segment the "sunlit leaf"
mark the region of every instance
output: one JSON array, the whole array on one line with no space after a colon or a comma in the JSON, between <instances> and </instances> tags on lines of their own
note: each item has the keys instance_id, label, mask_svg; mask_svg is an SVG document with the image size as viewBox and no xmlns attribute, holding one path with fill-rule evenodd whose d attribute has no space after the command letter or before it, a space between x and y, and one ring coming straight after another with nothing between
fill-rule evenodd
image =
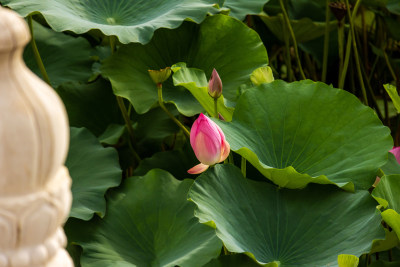
<instances>
[{"instance_id":1,"label":"sunlit leaf","mask_svg":"<svg viewBox=\"0 0 400 267\"><path fill-rule=\"evenodd\" d=\"M279 267L294 266L315 266L336 265L338 254L349 254L359 256L370 251L372 240L377 239L382 239L384 235L381 225L381 219L376 209L376 204L367 191L360 190L355 193L346 192L334 186L320 185L313 184L302 190L280 189L269 183L252 181L243 177L239 169L229 164L215 166L197 178L191 188L188 196L198 207L196 214L202 223L213 222L216 226L217 234L229 251L239 253L245 252L263 263L277 262Z\"/></svg>"},{"instance_id":2,"label":"sunlit leaf","mask_svg":"<svg viewBox=\"0 0 400 267\"><path fill-rule=\"evenodd\" d=\"M325 184L335 184L347 190L353 190L353 184L359 188L367 189L373 184L378 170L387 160L387 152L393 145L389 129L383 125L372 109L363 105L355 96L345 91L332 88L326 84L307 81L288 83L278 80L247 90L240 98L236 106L232 122L228 123L216 121L223 130L232 150L243 156L265 176L281 187L300 188L311 182Z\"/></svg>"},{"instance_id":3,"label":"sunlit leaf","mask_svg":"<svg viewBox=\"0 0 400 267\"><path fill-rule=\"evenodd\" d=\"M50 2L39 0L2 0L2 3L16 11L23 16L38 12L42 14L50 26L56 31L72 31L78 34L85 33L92 29L97 29L109 36L113 35L118 37L119 41L123 43L135 42L144 43L148 43L157 29L162 28L166 28L173 29L179 27L186 18L199 23L205 19L207 13L211 10L215 1L209 0L170 0L166 1L160 0L122 0L118 1L112 0L90 0L86 1L64 0L54 0Z\"/></svg>"},{"instance_id":4,"label":"sunlit leaf","mask_svg":"<svg viewBox=\"0 0 400 267\"><path fill-rule=\"evenodd\" d=\"M250 74L257 68L267 65L268 61L267 53L257 33L239 21L228 16L221 15L209 16L201 25L190 22L186 22L176 30L161 29L156 32L150 43L146 45L132 44L122 47L109 59L105 60L101 70L103 75L112 82L114 94L127 98L138 113L145 113L158 101L157 89L147 70L162 69L180 62L186 62L188 67L204 70L206 77L210 77L213 67L217 70L223 82L223 93L225 98L231 101L236 101L238 87L249 79ZM174 103L182 114L192 116L204 110L198 102L187 89L173 86L171 77L163 85L163 97L165 101Z\"/></svg>"},{"instance_id":5,"label":"sunlit leaf","mask_svg":"<svg viewBox=\"0 0 400 267\"><path fill-rule=\"evenodd\" d=\"M121 188L111 193L107 203L107 215L102 219L96 218L84 226L83 234L71 237L84 248L81 260L82 266L94 267L123 266L201 266L219 255L222 246L220 241L215 234L215 230L208 226L201 224L194 215L195 205L186 199L189 188L192 184L192 180L179 181L165 171L159 170L153 170L142 177L133 177L126 179ZM72 221L68 228L75 228L80 226L76 220L74 226Z\"/></svg>"}]
</instances>

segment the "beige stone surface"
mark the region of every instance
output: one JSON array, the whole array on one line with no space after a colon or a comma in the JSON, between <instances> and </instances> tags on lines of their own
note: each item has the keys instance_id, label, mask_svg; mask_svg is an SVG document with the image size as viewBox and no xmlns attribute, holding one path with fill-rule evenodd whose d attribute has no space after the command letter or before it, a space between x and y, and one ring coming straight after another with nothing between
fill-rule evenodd
<instances>
[{"instance_id":1,"label":"beige stone surface","mask_svg":"<svg viewBox=\"0 0 400 267\"><path fill-rule=\"evenodd\" d=\"M23 49L30 39L29 30L25 21L14 12L0 6L0 165L0 267L68 267L74 265L65 249L66 239L62 226L68 215L72 200L70 188L71 180L68 171L64 166L66 156L68 148L69 132L67 117L63 104L53 89L32 73L26 66L22 59Z\"/></svg>"}]
</instances>

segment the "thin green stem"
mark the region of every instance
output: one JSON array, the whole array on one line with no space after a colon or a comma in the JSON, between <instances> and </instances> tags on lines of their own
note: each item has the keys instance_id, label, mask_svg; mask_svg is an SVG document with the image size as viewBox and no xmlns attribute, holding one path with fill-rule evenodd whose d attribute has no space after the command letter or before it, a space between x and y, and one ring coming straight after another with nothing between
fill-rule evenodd
<instances>
[{"instance_id":1,"label":"thin green stem","mask_svg":"<svg viewBox=\"0 0 400 267\"><path fill-rule=\"evenodd\" d=\"M165 106L164 103L162 95L162 85L160 82L158 85L157 83L158 95L158 101L160 106L173 121L180 127L188 138L190 137L190 133L183 124L172 115Z\"/></svg>"},{"instance_id":2,"label":"thin green stem","mask_svg":"<svg viewBox=\"0 0 400 267\"><path fill-rule=\"evenodd\" d=\"M326 4L325 17L326 17L325 24L324 46L323 55L323 59L322 72L321 81L324 82L326 81L327 69L328 62L329 42L329 26L330 10L329 6L330 0L326 0Z\"/></svg>"},{"instance_id":3,"label":"thin green stem","mask_svg":"<svg viewBox=\"0 0 400 267\"><path fill-rule=\"evenodd\" d=\"M339 65L338 80L340 81L342 76L342 72L344 67L344 23L343 19L342 21L338 21L338 47ZM341 87L339 86L339 88L343 88Z\"/></svg>"},{"instance_id":4,"label":"thin green stem","mask_svg":"<svg viewBox=\"0 0 400 267\"><path fill-rule=\"evenodd\" d=\"M42 60L36 44L34 36L32 20L32 16L30 14L28 17L28 23L31 35L31 44L35 59L45 82L51 86L50 80L47 73Z\"/></svg>"},{"instance_id":5,"label":"thin green stem","mask_svg":"<svg viewBox=\"0 0 400 267\"><path fill-rule=\"evenodd\" d=\"M134 141L134 131L130 118L130 111L128 112L125 105L124 100L121 96L116 95L116 99L125 123L128 133L130 137L129 147L137 162L140 162L141 160L140 156L136 152L133 147ZM113 36L110 36L109 38L111 53L113 55L115 51L115 40Z\"/></svg>"},{"instance_id":6,"label":"thin green stem","mask_svg":"<svg viewBox=\"0 0 400 267\"><path fill-rule=\"evenodd\" d=\"M340 74L340 80L339 78L338 88L339 88L343 89L346 76L349 63L350 56L351 52L351 48L352 38L351 31L349 31L347 40L346 51L344 62L342 70Z\"/></svg>"},{"instance_id":7,"label":"thin green stem","mask_svg":"<svg viewBox=\"0 0 400 267\"><path fill-rule=\"evenodd\" d=\"M308 53L304 53L304 57L309 73L309 74L315 82L316 81L318 80L317 75L314 64L313 63Z\"/></svg>"},{"instance_id":8,"label":"thin green stem","mask_svg":"<svg viewBox=\"0 0 400 267\"><path fill-rule=\"evenodd\" d=\"M379 55L376 55L376 57L371 68L370 73L368 77L368 81L370 82L372 78L376 67L379 60Z\"/></svg>"},{"instance_id":9,"label":"thin green stem","mask_svg":"<svg viewBox=\"0 0 400 267\"><path fill-rule=\"evenodd\" d=\"M125 106L123 98L119 96L116 96L116 99L122 115L125 122L126 127L128 131L129 137L130 135L130 148L134 156L139 163L141 161L140 157L131 145L132 144L134 144L134 132L131 121Z\"/></svg>"},{"instance_id":10,"label":"thin green stem","mask_svg":"<svg viewBox=\"0 0 400 267\"><path fill-rule=\"evenodd\" d=\"M287 79L290 83L291 82L295 80L295 77L292 70L292 65L291 61L290 48L289 36L288 36L286 31L283 31L283 36L285 44L285 55L284 57L287 68ZM283 20L283 24L285 23Z\"/></svg>"},{"instance_id":11,"label":"thin green stem","mask_svg":"<svg viewBox=\"0 0 400 267\"><path fill-rule=\"evenodd\" d=\"M387 54L385 50L387 49L383 49L384 58L388 68L391 74L393 79L395 80L393 81L397 81L397 78L395 73L392 67Z\"/></svg>"},{"instance_id":12,"label":"thin green stem","mask_svg":"<svg viewBox=\"0 0 400 267\"><path fill-rule=\"evenodd\" d=\"M365 86L361 70L360 62L357 48L356 39L354 28L354 22L356 14L362 0L357 0L356 4L352 13L351 15L350 10L350 8L347 8L348 15L351 19L349 20L351 33L352 37L352 43L356 66L358 76L361 87L363 97L363 101L365 105L368 105L368 100ZM346 6L349 7L349 3L348 0L346 0Z\"/></svg>"},{"instance_id":13,"label":"thin green stem","mask_svg":"<svg viewBox=\"0 0 400 267\"><path fill-rule=\"evenodd\" d=\"M377 99L374 93L371 85L367 78L365 81L369 92L374 106L377 114L380 120L383 121L384 118L383 117L382 113L379 108L378 104ZM361 65L362 68L361 68L363 76L363 77L367 77L365 66Z\"/></svg>"},{"instance_id":14,"label":"thin green stem","mask_svg":"<svg viewBox=\"0 0 400 267\"><path fill-rule=\"evenodd\" d=\"M219 119L217 118L219 118L218 111L218 98L214 98L214 104L215 118Z\"/></svg>"},{"instance_id":15,"label":"thin green stem","mask_svg":"<svg viewBox=\"0 0 400 267\"><path fill-rule=\"evenodd\" d=\"M302 68L299 56L296 38L293 30L291 26L289 18L283 3L283 0L279 0L281 9L288 29L292 38L297 63L302 79L306 79L306 77Z\"/></svg>"},{"instance_id":16,"label":"thin green stem","mask_svg":"<svg viewBox=\"0 0 400 267\"><path fill-rule=\"evenodd\" d=\"M241 162L241 171L244 178L246 178L246 160L242 155Z\"/></svg>"}]
</instances>

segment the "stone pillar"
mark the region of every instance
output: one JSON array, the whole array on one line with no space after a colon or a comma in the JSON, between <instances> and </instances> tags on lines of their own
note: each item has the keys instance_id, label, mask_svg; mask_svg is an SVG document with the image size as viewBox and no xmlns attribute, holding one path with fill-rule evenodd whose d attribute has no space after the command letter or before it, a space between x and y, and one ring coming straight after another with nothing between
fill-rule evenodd
<instances>
[{"instance_id":1,"label":"stone pillar","mask_svg":"<svg viewBox=\"0 0 400 267\"><path fill-rule=\"evenodd\" d=\"M65 249L66 239L62 226L68 216L72 199L70 188L71 181L68 171L64 165L68 147L69 137L69 130L65 108L56 93L49 86L36 76L27 68L22 59L23 49L30 39L30 34L26 22L14 12L0 6L0 267L71 267L73 263Z\"/></svg>"}]
</instances>

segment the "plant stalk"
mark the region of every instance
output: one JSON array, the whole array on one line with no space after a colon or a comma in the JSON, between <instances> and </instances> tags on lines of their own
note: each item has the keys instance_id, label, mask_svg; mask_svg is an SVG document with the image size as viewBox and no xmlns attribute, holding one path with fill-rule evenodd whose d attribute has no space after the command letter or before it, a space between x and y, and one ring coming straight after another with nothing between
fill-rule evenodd
<instances>
[{"instance_id":1,"label":"plant stalk","mask_svg":"<svg viewBox=\"0 0 400 267\"><path fill-rule=\"evenodd\" d=\"M290 23L290 21L288 15L284 6L283 0L279 0L281 9L286 23L287 28L288 28L293 41L295 54L297 63L301 76L303 80L307 78L306 77L302 68L299 56L297 43L295 35Z\"/></svg>"},{"instance_id":2,"label":"plant stalk","mask_svg":"<svg viewBox=\"0 0 400 267\"><path fill-rule=\"evenodd\" d=\"M137 162L140 162L141 160L140 156L136 152L133 147L134 141L134 131L130 118L130 111L128 112L125 105L124 100L121 96L116 95L116 99L122 115L125 122L126 128L127 128L130 139L129 147ZM114 36L110 36L110 40L109 38L110 44L111 54L113 55L115 51L115 41L113 37Z\"/></svg>"},{"instance_id":3,"label":"plant stalk","mask_svg":"<svg viewBox=\"0 0 400 267\"><path fill-rule=\"evenodd\" d=\"M352 45L353 47L356 66L358 76L362 91L364 105L368 105L368 100L366 90L361 71L360 62L357 48L356 39L354 28L354 20L362 0L357 0L356 4L352 13L351 15L350 10L350 8L347 8L347 12L350 19L349 21L352 38ZM349 3L348 0L346 0L346 6L349 7Z\"/></svg>"},{"instance_id":4,"label":"plant stalk","mask_svg":"<svg viewBox=\"0 0 400 267\"><path fill-rule=\"evenodd\" d=\"M285 55L284 57L287 68L287 80L290 82L296 80L294 73L292 69L292 65L290 51L290 45L289 36L288 36L286 31L283 31L283 35L285 46ZM285 21L283 20L282 23L285 24ZM283 17L281 18L283 19Z\"/></svg>"},{"instance_id":5,"label":"plant stalk","mask_svg":"<svg viewBox=\"0 0 400 267\"><path fill-rule=\"evenodd\" d=\"M344 67L344 19L341 20L343 21L338 21L338 47L339 65L338 80L341 81L343 69ZM341 86L338 87L343 89L343 85ZM344 84L344 80L343 78L343 82Z\"/></svg>"},{"instance_id":6,"label":"plant stalk","mask_svg":"<svg viewBox=\"0 0 400 267\"><path fill-rule=\"evenodd\" d=\"M328 62L329 42L329 26L330 10L329 6L330 0L326 0L326 4L325 17L326 15L325 26L324 45L323 56L322 73L321 80L322 82L326 82L327 68Z\"/></svg>"},{"instance_id":7,"label":"plant stalk","mask_svg":"<svg viewBox=\"0 0 400 267\"><path fill-rule=\"evenodd\" d=\"M219 118L218 113L218 98L214 98L214 104L215 118L218 119Z\"/></svg>"},{"instance_id":8,"label":"plant stalk","mask_svg":"<svg viewBox=\"0 0 400 267\"><path fill-rule=\"evenodd\" d=\"M32 17L30 14L28 17L28 23L31 35L31 44L35 59L41 73L45 82L49 85L51 86L50 80L47 73L42 60L35 41L33 29L33 24Z\"/></svg>"},{"instance_id":9,"label":"plant stalk","mask_svg":"<svg viewBox=\"0 0 400 267\"><path fill-rule=\"evenodd\" d=\"M158 95L158 101L160 106L173 121L180 127L188 138L190 138L190 133L180 121L175 118L175 116L173 116L165 106L164 103L162 95L162 85L160 82L158 85L157 83Z\"/></svg>"}]
</instances>

